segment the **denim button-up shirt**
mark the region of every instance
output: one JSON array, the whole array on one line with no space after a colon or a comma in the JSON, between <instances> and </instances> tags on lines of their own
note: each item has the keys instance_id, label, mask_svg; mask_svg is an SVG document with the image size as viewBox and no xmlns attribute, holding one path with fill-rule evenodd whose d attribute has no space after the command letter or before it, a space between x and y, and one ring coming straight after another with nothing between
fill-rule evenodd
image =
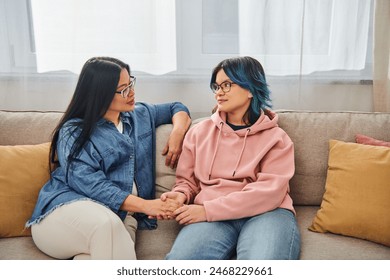
<instances>
[{"instance_id":1,"label":"denim button-up shirt","mask_svg":"<svg viewBox=\"0 0 390 280\"><path fill-rule=\"evenodd\" d=\"M78 134L80 133L80 129L73 125L81 119L73 119L66 122L60 131L57 146L57 154L60 165L52 173L51 179L45 184L41 190L32 216L26 224L27 227L39 222L55 209L65 204L78 200L89 199L107 206L123 220L126 216L127 212L119 209L127 196L132 193L133 183L135 179L139 196L145 199L155 199L155 139L156 127L162 124L172 123L172 118L175 113L182 111L189 113L187 108L179 102L165 104L153 105L138 102L133 112L120 113L123 124L123 133L119 132L113 123L104 119L99 120L89 140L69 167L68 176L66 176L68 164L67 158ZM156 221L148 219L146 215L137 212L136 217L139 222L139 228L147 228L151 229L156 227Z\"/></svg>"}]
</instances>

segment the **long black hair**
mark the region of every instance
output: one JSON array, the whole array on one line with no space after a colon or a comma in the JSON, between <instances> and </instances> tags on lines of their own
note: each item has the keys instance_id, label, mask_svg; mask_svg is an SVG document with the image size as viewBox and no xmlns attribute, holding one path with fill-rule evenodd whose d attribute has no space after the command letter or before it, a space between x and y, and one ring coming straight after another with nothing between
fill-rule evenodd
<instances>
[{"instance_id":1,"label":"long black hair","mask_svg":"<svg viewBox=\"0 0 390 280\"><path fill-rule=\"evenodd\" d=\"M53 133L49 156L50 162L55 166L58 162L56 150L60 130L68 120L76 118L81 120L74 123L74 131L80 129L80 131L71 149L68 159L69 164L74 160L90 137L96 125L97 121L103 117L107 111L114 97L120 77L121 69L126 69L130 75L130 69L128 65L118 59L109 57L94 57L86 61L79 76L77 84L72 98L62 118ZM52 171L52 165L49 163L50 171Z\"/></svg>"}]
</instances>

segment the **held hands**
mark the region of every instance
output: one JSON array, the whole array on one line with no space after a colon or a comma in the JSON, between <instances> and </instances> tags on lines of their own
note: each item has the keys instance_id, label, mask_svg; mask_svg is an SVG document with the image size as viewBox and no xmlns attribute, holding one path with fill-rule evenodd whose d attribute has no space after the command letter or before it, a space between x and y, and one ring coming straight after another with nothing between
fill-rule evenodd
<instances>
[{"instance_id":1,"label":"held hands","mask_svg":"<svg viewBox=\"0 0 390 280\"><path fill-rule=\"evenodd\" d=\"M171 219L175 218L175 219L179 224L186 225L193 223L199 222L206 221L206 213L204 207L205 206L192 204L193 205L184 205L186 199L186 195L182 193L178 192L169 192L161 194L161 201L165 201L170 199L175 201L181 206L174 211L173 211L172 215L167 215L164 217L156 217L162 219L167 219L165 218Z\"/></svg>"},{"instance_id":2,"label":"held hands","mask_svg":"<svg viewBox=\"0 0 390 280\"><path fill-rule=\"evenodd\" d=\"M148 215L149 215L150 218L156 217L160 219L168 219L174 215L173 213L176 209L182 205L177 202L177 201L173 199L167 198L164 202L160 199L149 200L145 200L145 206L144 204L145 209L144 213Z\"/></svg>"},{"instance_id":3,"label":"held hands","mask_svg":"<svg viewBox=\"0 0 390 280\"><path fill-rule=\"evenodd\" d=\"M173 210L175 210L184 204L186 197L183 193L170 191L172 192L167 192L162 194L160 198L162 202L172 201L170 202L176 204L176 208ZM172 213L175 211L171 211L171 212L164 215L149 215L149 218L156 218L160 220L168 220L174 218L175 215Z\"/></svg>"}]
</instances>

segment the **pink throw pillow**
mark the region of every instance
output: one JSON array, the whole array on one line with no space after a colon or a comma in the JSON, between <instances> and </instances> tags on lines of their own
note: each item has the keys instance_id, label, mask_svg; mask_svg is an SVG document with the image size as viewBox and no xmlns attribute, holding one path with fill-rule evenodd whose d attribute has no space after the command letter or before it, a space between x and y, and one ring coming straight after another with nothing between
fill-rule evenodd
<instances>
[{"instance_id":1,"label":"pink throw pillow","mask_svg":"<svg viewBox=\"0 0 390 280\"><path fill-rule=\"evenodd\" d=\"M381 140L375 139L371 137L364 135L360 134L356 134L355 139L356 139L356 143L370 145L377 146L381 146L390 147L390 142L386 142Z\"/></svg>"}]
</instances>

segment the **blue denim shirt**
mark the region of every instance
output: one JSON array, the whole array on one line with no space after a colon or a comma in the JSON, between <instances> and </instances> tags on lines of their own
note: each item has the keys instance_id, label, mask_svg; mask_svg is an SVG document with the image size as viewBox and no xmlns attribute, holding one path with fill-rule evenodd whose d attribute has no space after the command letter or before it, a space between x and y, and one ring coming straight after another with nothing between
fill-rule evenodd
<instances>
[{"instance_id":1,"label":"blue denim shirt","mask_svg":"<svg viewBox=\"0 0 390 280\"><path fill-rule=\"evenodd\" d=\"M57 146L59 165L52 173L51 179L44 185L39 194L37 202L31 218L26 224L27 227L39 222L55 209L63 205L74 201L86 199L92 200L107 206L123 220L126 216L127 212L119 209L128 195L131 194L134 180L137 186L138 195L145 199L155 199L155 141L156 127L162 124L172 123L172 118L175 113L182 111L189 113L187 108L179 102L153 105L138 102L133 112L120 113L123 124L123 134L119 132L113 123L104 119L99 120L89 140L69 167L69 174L65 177L67 170L67 158L76 137L81 131L71 124L81 120L77 119L68 120L60 130ZM139 222L139 228L153 229L157 226L156 221L148 219L146 215L137 212L136 217Z\"/></svg>"}]
</instances>

